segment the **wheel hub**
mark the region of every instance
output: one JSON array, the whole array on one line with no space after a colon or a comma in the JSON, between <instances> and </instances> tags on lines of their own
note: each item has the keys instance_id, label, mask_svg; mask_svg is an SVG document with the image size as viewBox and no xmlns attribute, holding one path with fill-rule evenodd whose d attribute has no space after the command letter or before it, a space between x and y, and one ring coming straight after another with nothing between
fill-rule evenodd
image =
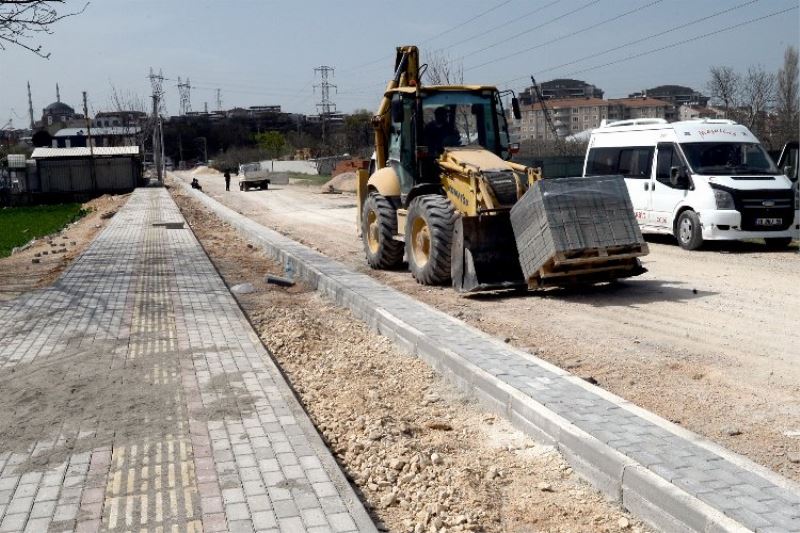
<instances>
[{"instance_id":1,"label":"wheel hub","mask_svg":"<svg viewBox=\"0 0 800 533\"><path fill-rule=\"evenodd\" d=\"M688 242L691 240L693 229L692 221L686 216L681 222L680 229L680 237L683 242Z\"/></svg>"},{"instance_id":2,"label":"wheel hub","mask_svg":"<svg viewBox=\"0 0 800 533\"><path fill-rule=\"evenodd\" d=\"M369 250L374 254L378 252L380 243L379 238L379 227L377 219L377 215L374 211L370 211L368 217L368 228L367 235Z\"/></svg>"},{"instance_id":3,"label":"wheel hub","mask_svg":"<svg viewBox=\"0 0 800 533\"><path fill-rule=\"evenodd\" d=\"M414 256L414 260L418 267L422 267L428 262L430 253L431 243L431 237L429 228L425 220L421 216L413 221L411 240L412 238L412 248Z\"/></svg>"}]
</instances>

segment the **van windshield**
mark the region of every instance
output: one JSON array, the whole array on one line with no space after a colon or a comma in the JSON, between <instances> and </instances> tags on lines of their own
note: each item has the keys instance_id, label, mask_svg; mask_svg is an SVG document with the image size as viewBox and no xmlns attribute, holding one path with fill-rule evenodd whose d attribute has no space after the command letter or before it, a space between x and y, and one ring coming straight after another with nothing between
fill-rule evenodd
<instances>
[{"instance_id":1,"label":"van windshield","mask_svg":"<svg viewBox=\"0 0 800 533\"><path fill-rule=\"evenodd\" d=\"M732 175L745 174L778 174L777 169L771 159L761 145L756 143L718 142L720 143L681 143L681 147L694 173L701 174L728 174Z\"/></svg>"}]
</instances>

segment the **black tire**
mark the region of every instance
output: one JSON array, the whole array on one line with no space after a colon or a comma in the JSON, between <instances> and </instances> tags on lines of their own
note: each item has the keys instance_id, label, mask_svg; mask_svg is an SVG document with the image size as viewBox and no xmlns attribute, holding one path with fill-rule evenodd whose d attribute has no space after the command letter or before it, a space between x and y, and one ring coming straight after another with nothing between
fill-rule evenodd
<instances>
[{"instance_id":1,"label":"black tire","mask_svg":"<svg viewBox=\"0 0 800 533\"><path fill-rule=\"evenodd\" d=\"M451 283L451 249L456 215L453 205L446 197L438 195L426 195L415 198L409 206L405 236L406 257L413 276L421 285L442 285Z\"/></svg>"},{"instance_id":2,"label":"black tire","mask_svg":"<svg viewBox=\"0 0 800 533\"><path fill-rule=\"evenodd\" d=\"M697 214L691 210L686 210L681 213L677 221L675 228L675 237L682 248L688 250L698 250L703 244L702 230L700 220Z\"/></svg>"},{"instance_id":3,"label":"black tire","mask_svg":"<svg viewBox=\"0 0 800 533\"><path fill-rule=\"evenodd\" d=\"M383 196L376 192L371 192L365 201L362 210L361 226L362 240L368 264L374 269L394 269L400 266L403 260L403 243L394 239L397 234L397 213L395 207Z\"/></svg>"},{"instance_id":4,"label":"black tire","mask_svg":"<svg viewBox=\"0 0 800 533\"><path fill-rule=\"evenodd\" d=\"M781 250L785 249L789 247L793 239L790 237L782 237L778 238L765 238L765 243L767 247L772 250Z\"/></svg>"}]
</instances>

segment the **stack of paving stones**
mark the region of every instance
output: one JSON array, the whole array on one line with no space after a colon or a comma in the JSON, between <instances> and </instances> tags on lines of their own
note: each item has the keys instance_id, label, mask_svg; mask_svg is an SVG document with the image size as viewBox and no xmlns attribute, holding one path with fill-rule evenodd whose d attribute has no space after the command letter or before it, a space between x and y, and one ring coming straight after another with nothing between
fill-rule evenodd
<instances>
[{"instance_id":1,"label":"stack of paving stones","mask_svg":"<svg viewBox=\"0 0 800 533\"><path fill-rule=\"evenodd\" d=\"M619 176L586 178L564 178L536 181L511 210L511 222L524 275L528 279L535 276L544 265L559 252L569 252L619 246L644 245L643 237L633 213L633 207L623 178Z\"/></svg>"},{"instance_id":2,"label":"stack of paving stones","mask_svg":"<svg viewBox=\"0 0 800 533\"><path fill-rule=\"evenodd\" d=\"M516 349L452 317L322 255L227 208L215 200L182 184L183 189L241 232L278 261L290 266L306 282L409 352L420 356L458 387L480 400L487 408L510 420L514 425L543 442L555 444L575 470L611 498L617 500L639 517L665 531L754 531L769 533L800 531L800 486L758 465L525 352Z\"/></svg>"},{"instance_id":3,"label":"stack of paving stones","mask_svg":"<svg viewBox=\"0 0 800 533\"><path fill-rule=\"evenodd\" d=\"M367 513L191 231L173 223L184 220L165 189L137 189L123 209L53 286L0 305L0 404L9 409L0 419L9 421L0 436L0 531L307 531L314 532L377 531Z\"/></svg>"}]
</instances>

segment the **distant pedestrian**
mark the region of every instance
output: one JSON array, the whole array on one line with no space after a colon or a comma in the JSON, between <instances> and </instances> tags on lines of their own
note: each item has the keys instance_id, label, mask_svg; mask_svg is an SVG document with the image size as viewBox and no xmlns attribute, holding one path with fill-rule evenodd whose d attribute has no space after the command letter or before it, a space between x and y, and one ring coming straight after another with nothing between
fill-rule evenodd
<instances>
[{"instance_id":1,"label":"distant pedestrian","mask_svg":"<svg viewBox=\"0 0 800 533\"><path fill-rule=\"evenodd\" d=\"M230 191L230 186L231 178L230 171L226 170L224 174L225 183L226 191Z\"/></svg>"}]
</instances>

